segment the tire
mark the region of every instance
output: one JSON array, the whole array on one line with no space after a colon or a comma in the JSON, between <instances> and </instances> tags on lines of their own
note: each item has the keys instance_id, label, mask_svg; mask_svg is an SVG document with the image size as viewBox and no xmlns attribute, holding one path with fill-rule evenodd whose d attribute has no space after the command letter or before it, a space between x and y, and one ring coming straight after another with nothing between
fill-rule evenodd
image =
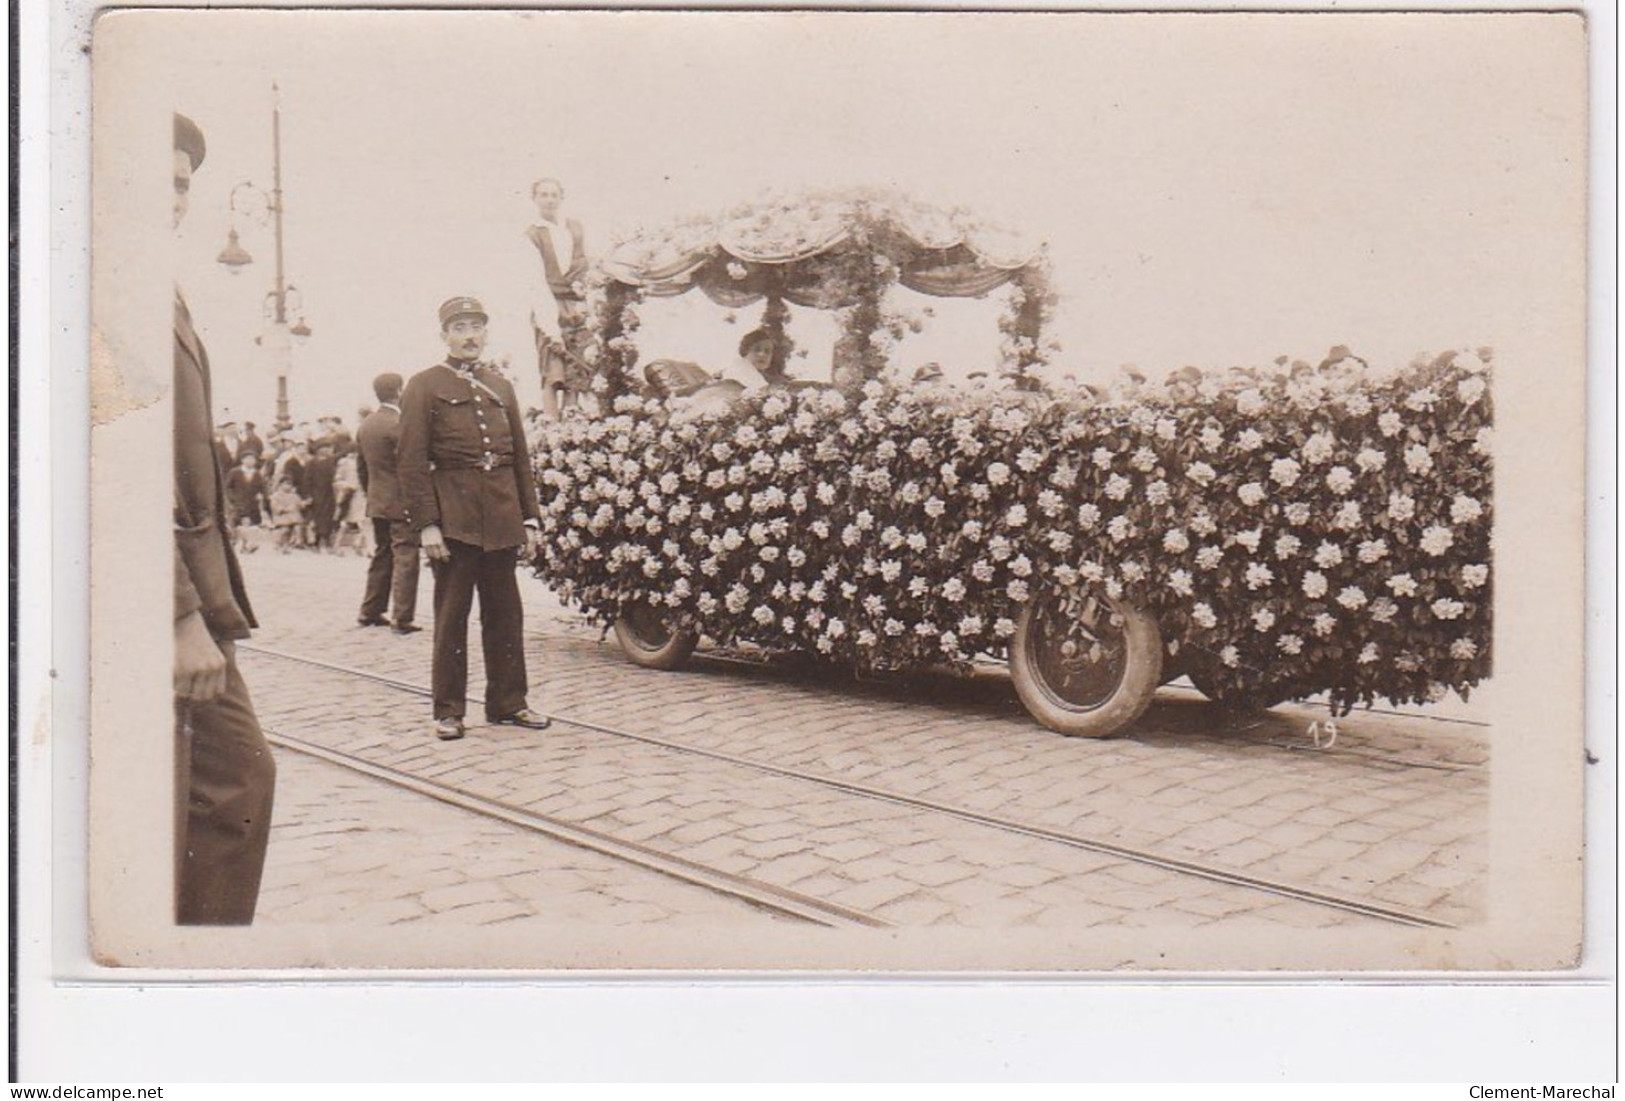
<instances>
[{"instance_id":1,"label":"tire","mask_svg":"<svg viewBox=\"0 0 1625 1101\"><path fill-rule=\"evenodd\" d=\"M669 629L658 610L640 603L615 621L614 630L618 643L629 660L640 667L667 671L678 669L686 663L694 650L699 638L692 632Z\"/></svg>"},{"instance_id":2,"label":"tire","mask_svg":"<svg viewBox=\"0 0 1625 1101\"><path fill-rule=\"evenodd\" d=\"M1231 687L1215 666L1211 657L1204 660L1193 660L1186 671L1191 683L1207 698L1222 709L1239 714L1251 714L1268 710L1293 698L1290 690L1276 686L1257 686L1239 689Z\"/></svg>"},{"instance_id":3,"label":"tire","mask_svg":"<svg viewBox=\"0 0 1625 1101\"><path fill-rule=\"evenodd\" d=\"M1100 738L1115 736L1144 713L1161 681L1163 649L1158 623L1148 611L1093 591L1065 600L1043 595L1028 603L1019 621L1011 648L1010 667L1015 688L1024 706L1041 724L1066 736Z\"/></svg>"}]
</instances>

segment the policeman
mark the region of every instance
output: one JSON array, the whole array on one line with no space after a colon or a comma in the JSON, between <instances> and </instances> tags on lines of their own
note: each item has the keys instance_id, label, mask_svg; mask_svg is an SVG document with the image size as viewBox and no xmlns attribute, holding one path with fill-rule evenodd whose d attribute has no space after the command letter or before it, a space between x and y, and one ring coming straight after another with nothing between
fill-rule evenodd
<instances>
[{"instance_id":1,"label":"policeman","mask_svg":"<svg viewBox=\"0 0 1625 1101\"><path fill-rule=\"evenodd\" d=\"M467 675L467 620L477 591L487 680L485 711L487 721L541 730L551 721L529 708L523 648L523 613L515 572L518 548L523 547L527 561L536 553L540 516L520 410L512 386L495 368L478 360L486 341L487 314L477 299L457 296L439 308L442 335L449 352L446 360L411 377L402 396L397 469L410 527L416 532L434 575L433 711L436 737L448 741L463 737Z\"/></svg>"}]
</instances>

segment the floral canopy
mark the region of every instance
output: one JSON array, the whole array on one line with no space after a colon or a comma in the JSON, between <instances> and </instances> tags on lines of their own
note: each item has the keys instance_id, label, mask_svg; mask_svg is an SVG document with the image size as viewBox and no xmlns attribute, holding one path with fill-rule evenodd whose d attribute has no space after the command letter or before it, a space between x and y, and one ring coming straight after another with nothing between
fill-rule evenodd
<instances>
[{"instance_id":1,"label":"floral canopy","mask_svg":"<svg viewBox=\"0 0 1625 1101\"><path fill-rule=\"evenodd\" d=\"M847 308L861 301L862 288L850 277L855 261L866 260L879 251L896 267L896 282L923 294L947 297L979 297L1009 282L1040 259L1041 248L1015 234L975 222L961 211L945 211L903 196L854 192L750 203L715 217L687 221L658 233L640 235L619 245L603 263L604 274L651 297L670 297L697 288L722 306L736 309L767 297L817 309Z\"/></svg>"},{"instance_id":2,"label":"floral canopy","mask_svg":"<svg viewBox=\"0 0 1625 1101\"><path fill-rule=\"evenodd\" d=\"M730 311L766 299L761 325L775 337L777 368L782 369L790 344L786 332L790 305L840 312L844 346L862 374L875 378L886 366L891 346L920 322L887 302L886 293L894 284L937 297L981 297L1008 285L1010 294L999 327L1004 339L1001 352L1006 371L1020 375L1046 358L1041 335L1053 303L1044 246L979 220L960 209L941 209L895 193L853 189L744 203L718 215L689 218L655 232L640 232L620 242L599 265L598 333L612 369L605 382L617 392L627 385L638 357L633 337L638 324L635 301L681 295L695 288Z\"/></svg>"}]
</instances>

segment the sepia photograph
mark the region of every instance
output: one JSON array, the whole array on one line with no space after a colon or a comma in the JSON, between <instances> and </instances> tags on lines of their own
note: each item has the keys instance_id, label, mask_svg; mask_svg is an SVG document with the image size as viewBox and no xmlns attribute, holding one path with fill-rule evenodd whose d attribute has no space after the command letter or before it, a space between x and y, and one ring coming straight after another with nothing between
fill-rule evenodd
<instances>
[{"instance_id":1,"label":"sepia photograph","mask_svg":"<svg viewBox=\"0 0 1625 1101\"><path fill-rule=\"evenodd\" d=\"M1557 971L1582 957L1587 21L1574 12L1380 14L155 10L102 12L92 37L89 951L97 969L1032 973Z\"/></svg>"}]
</instances>

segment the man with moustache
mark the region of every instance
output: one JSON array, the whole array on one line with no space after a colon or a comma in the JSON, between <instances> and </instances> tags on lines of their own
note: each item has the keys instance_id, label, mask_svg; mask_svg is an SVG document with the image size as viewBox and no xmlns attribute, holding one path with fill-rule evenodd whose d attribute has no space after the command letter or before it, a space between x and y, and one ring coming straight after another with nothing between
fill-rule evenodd
<instances>
[{"instance_id":1,"label":"man with moustache","mask_svg":"<svg viewBox=\"0 0 1625 1101\"><path fill-rule=\"evenodd\" d=\"M253 921L269 836L275 767L235 660L234 641L248 636L256 625L233 550L225 506L225 483L212 433L210 366L178 287L174 307L174 675L175 708L176 922L182 925L247 925ZM174 115L174 225L177 230L187 210L191 176L205 158L204 135L188 117Z\"/></svg>"},{"instance_id":2,"label":"man with moustache","mask_svg":"<svg viewBox=\"0 0 1625 1101\"><path fill-rule=\"evenodd\" d=\"M432 672L434 734L443 741L464 737L468 618L477 591L487 680L484 708L488 722L541 730L551 721L528 707L523 644L523 612L515 571L520 547L527 560L535 555L541 522L521 413L513 387L495 367L479 360L486 343L488 315L477 299L457 296L440 305L439 320L449 356L409 379L402 398L397 470L409 525L415 533L434 574L434 630Z\"/></svg>"}]
</instances>

